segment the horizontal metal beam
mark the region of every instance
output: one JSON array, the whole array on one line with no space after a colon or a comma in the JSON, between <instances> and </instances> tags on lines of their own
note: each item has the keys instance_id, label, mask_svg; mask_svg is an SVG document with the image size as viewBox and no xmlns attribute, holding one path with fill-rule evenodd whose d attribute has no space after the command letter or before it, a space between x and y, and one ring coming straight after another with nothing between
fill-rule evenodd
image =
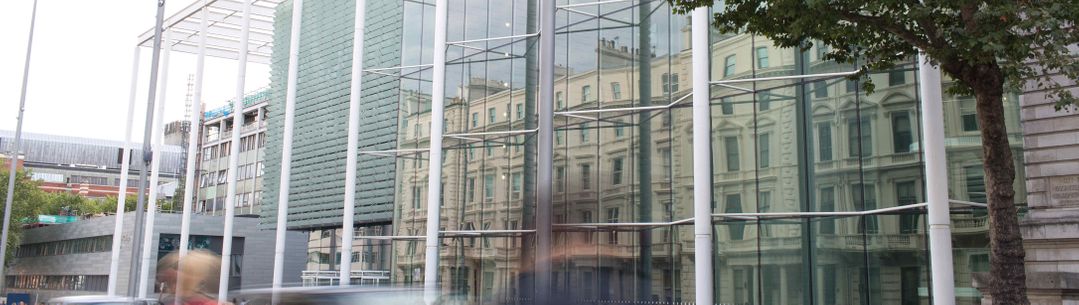
<instances>
[{"instance_id":1,"label":"horizontal metal beam","mask_svg":"<svg viewBox=\"0 0 1079 305\"><path fill-rule=\"evenodd\" d=\"M629 112L633 111L656 110L668 109L685 100L693 94L690 93L670 103L671 104L652 106L630 107L617 108L595 109L581 110L565 111L555 112L554 115L559 115L568 116L574 114L606 113L607 112Z\"/></svg>"},{"instance_id":2,"label":"horizontal metal beam","mask_svg":"<svg viewBox=\"0 0 1079 305\"><path fill-rule=\"evenodd\" d=\"M844 72L822 73L816 74L794 75L786 76L766 77L754 78L734 79L713 81L709 83L713 85L739 83L766 81L783 80L794 79L813 78L821 78L840 77L853 75L861 72L861 70L853 70L855 71Z\"/></svg>"},{"instance_id":3,"label":"horizontal metal beam","mask_svg":"<svg viewBox=\"0 0 1079 305\"><path fill-rule=\"evenodd\" d=\"M777 212L755 213L715 213L711 215L715 218L749 217L760 218L795 218L818 217L851 216L860 216L880 214L911 209L922 208L926 207L928 203L913 204L862 211L849 211L827 212Z\"/></svg>"},{"instance_id":4,"label":"horizontal metal beam","mask_svg":"<svg viewBox=\"0 0 1079 305\"><path fill-rule=\"evenodd\" d=\"M515 35L505 36L493 37L477 39L456 41L452 41L445 43L448 45L458 45L470 43L491 41L498 40L525 38L531 37L540 35L537 33L530 33L528 34Z\"/></svg>"},{"instance_id":5,"label":"horizontal metal beam","mask_svg":"<svg viewBox=\"0 0 1079 305\"><path fill-rule=\"evenodd\" d=\"M949 203L971 206L976 207L986 208L987 204L986 203L982 203L967 201L957 200L953 199L949 199Z\"/></svg>"},{"instance_id":6,"label":"horizontal metal beam","mask_svg":"<svg viewBox=\"0 0 1079 305\"><path fill-rule=\"evenodd\" d=\"M399 70L415 68L425 68L432 67L432 64L420 64L416 65L410 65L390 67L377 68L365 69L362 71L367 72L383 71L390 70Z\"/></svg>"},{"instance_id":7,"label":"horizontal metal beam","mask_svg":"<svg viewBox=\"0 0 1079 305\"><path fill-rule=\"evenodd\" d=\"M608 0L606 1L602 1L582 3L570 4L556 6L556 9L564 9L577 7L592 6L617 3L624 2L629 2L632 0Z\"/></svg>"}]
</instances>

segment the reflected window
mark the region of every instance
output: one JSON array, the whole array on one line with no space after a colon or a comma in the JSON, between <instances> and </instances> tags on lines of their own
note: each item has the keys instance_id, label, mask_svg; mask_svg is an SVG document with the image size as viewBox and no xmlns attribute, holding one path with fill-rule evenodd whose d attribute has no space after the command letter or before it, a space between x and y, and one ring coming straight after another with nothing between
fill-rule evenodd
<instances>
[{"instance_id":1,"label":"reflected window","mask_svg":"<svg viewBox=\"0 0 1079 305\"><path fill-rule=\"evenodd\" d=\"M984 176L985 174L983 165L973 165L964 167L964 171L966 182L967 200L972 202L983 203L987 203L987 196ZM975 209L978 211L984 211L984 209Z\"/></svg>"},{"instance_id":2,"label":"reflected window","mask_svg":"<svg viewBox=\"0 0 1079 305\"><path fill-rule=\"evenodd\" d=\"M765 111L770 109L772 98L773 100L772 94L770 90L764 90L759 93L758 100L758 107L759 111Z\"/></svg>"},{"instance_id":3,"label":"reflected window","mask_svg":"<svg viewBox=\"0 0 1079 305\"><path fill-rule=\"evenodd\" d=\"M518 199L521 197L522 185L522 178L521 173L512 173L511 176L511 183L512 199Z\"/></svg>"},{"instance_id":4,"label":"reflected window","mask_svg":"<svg viewBox=\"0 0 1079 305\"><path fill-rule=\"evenodd\" d=\"M827 85L826 81L821 80L819 81L814 82L813 88L814 92L814 96L817 98L825 98L828 96Z\"/></svg>"},{"instance_id":5,"label":"reflected window","mask_svg":"<svg viewBox=\"0 0 1079 305\"><path fill-rule=\"evenodd\" d=\"M901 300L900 304L905 305L916 305L921 304L921 298L919 294L921 278L921 274L919 267L913 266L911 267L901 267L901 273L900 286L901 292Z\"/></svg>"},{"instance_id":6,"label":"reflected window","mask_svg":"<svg viewBox=\"0 0 1079 305\"><path fill-rule=\"evenodd\" d=\"M583 190L587 190L591 189L591 171L590 164L580 164L581 176L581 180L582 186L581 186Z\"/></svg>"},{"instance_id":7,"label":"reflected window","mask_svg":"<svg viewBox=\"0 0 1079 305\"><path fill-rule=\"evenodd\" d=\"M416 124L414 127L414 137L417 138L421 137L422 132L422 128L420 124Z\"/></svg>"},{"instance_id":8,"label":"reflected window","mask_svg":"<svg viewBox=\"0 0 1079 305\"><path fill-rule=\"evenodd\" d=\"M817 123L818 153L818 157L820 161L829 161L833 160L832 137L831 126L829 122Z\"/></svg>"},{"instance_id":9,"label":"reflected window","mask_svg":"<svg viewBox=\"0 0 1079 305\"><path fill-rule=\"evenodd\" d=\"M736 61L736 55L730 55L725 58L724 63L724 68L723 77L727 77L734 74L735 73Z\"/></svg>"},{"instance_id":10,"label":"reflected window","mask_svg":"<svg viewBox=\"0 0 1079 305\"><path fill-rule=\"evenodd\" d=\"M555 187L557 192L565 192L565 166L557 166L554 173L555 175Z\"/></svg>"},{"instance_id":11,"label":"reflected window","mask_svg":"<svg viewBox=\"0 0 1079 305\"><path fill-rule=\"evenodd\" d=\"M848 157L866 157L871 156L873 152L872 141L872 137L871 120L868 118L861 118L861 120L851 119L848 122Z\"/></svg>"},{"instance_id":12,"label":"reflected window","mask_svg":"<svg viewBox=\"0 0 1079 305\"><path fill-rule=\"evenodd\" d=\"M496 122L497 115L497 111L495 107L492 107L488 109L488 120L487 124L492 124Z\"/></svg>"},{"instance_id":13,"label":"reflected window","mask_svg":"<svg viewBox=\"0 0 1079 305\"><path fill-rule=\"evenodd\" d=\"M857 92L858 86L858 82L854 80L850 80L849 79L845 80L845 91L848 93L853 93Z\"/></svg>"},{"instance_id":14,"label":"reflected window","mask_svg":"<svg viewBox=\"0 0 1079 305\"><path fill-rule=\"evenodd\" d=\"M559 110L563 108L564 104L564 96L563 92L559 91L561 92L556 92L556 101L555 110Z\"/></svg>"},{"instance_id":15,"label":"reflected window","mask_svg":"<svg viewBox=\"0 0 1079 305\"><path fill-rule=\"evenodd\" d=\"M467 201L471 203L475 201L475 193L476 181L475 177L468 177L467 180L468 182L466 192Z\"/></svg>"},{"instance_id":16,"label":"reflected window","mask_svg":"<svg viewBox=\"0 0 1079 305\"><path fill-rule=\"evenodd\" d=\"M967 132L978 131L979 128L976 115L975 113L967 113L962 115L962 129Z\"/></svg>"},{"instance_id":17,"label":"reflected window","mask_svg":"<svg viewBox=\"0 0 1079 305\"><path fill-rule=\"evenodd\" d=\"M889 86L895 86L902 85L906 83L906 72L902 70L890 71L888 75Z\"/></svg>"},{"instance_id":18,"label":"reflected window","mask_svg":"<svg viewBox=\"0 0 1079 305\"><path fill-rule=\"evenodd\" d=\"M894 150L895 153L905 153L911 151L911 146L913 143L913 138L911 122L909 113L905 112L892 113L892 126Z\"/></svg>"},{"instance_id":19,"label":"reflected window","mask_svg":"<svg viewBox=\"0 0 1079 305\"><path fill-rule=\"evenodd\" d=\"M614 122L614 134L616 138L620 138L624 136L624 126L622 121L621 120L617 120L615 121Z\"/></svg>"},{"instance_id":20,"label":"reflected window","mask_svg":"<svg viewBox=\"0 0 1079 305\"><path fill-rule=\"evenodd\" d=\"M837 266L829 264L830 265L824 265L820 267L823 278L821 284L823 304L837 304L837 296L838 288L837 290L838 281L836 267Z\"/></svg>"},{"instance_id":21,"label":"reflected window","mask_svg":"<svg viewBox=\"0 0 1079 305\"><path fill-rule=\"evenodd\" d=\"M421 207L421 195L422 187L417 186L413 186L412 189L412 205L413 209L420 209Z\"/></svg>"},{"instance_id":22,"label":"reflected window","mask_svg":"<svg viewBox=\"0 0 1079 305\"><path fill-rule=\"evenodd\" d=\"M588 132L589 134L589 132L587 123L583 123L579 125L580 127L580 141L581 143L585 143L589 142Z\"/></svg>"},{"instance_id":23,"label":"reflected window","mask_svg":"<svg viewBox=\"0 0 1079 305\"><path fill-rule=\"evenodd\" d=\"M759 135L758 142L758 148L760 156L758 160L760 168L768 168L770 165L770 133L764 133Z\"/></svg>"},{"instance_id":24,"label":"reflected window","mask_svg":"<svg viewBox=\"0 0 1079 305\"><path fill-rule=\"evenodd\" d=\"M612 160L612 185L621 185L622 183L623 168L624 158L622 157L617 157Z\"/></svg>"},{"instance_id":25,"label":"reflected window","mask_svg":"<svg viewBox=\"0 0 1079 305\"><path fill-rule=\"evenodd\" d=\"M755 52L757 60L758 68L769 68L769 56L767 47L759 47L755 49Z\"/></svg>"},{"instance_id":26,"label":"reflected window","mask_svg":"<svg viewBox=\"0 0 1079 305\"><path fill-rule=\"evenodd\" d=\"M484 178L484 196L485 200L489 202L494 199L494 190L495 178L494 174L486 174Z\"/></svg>"},{"instance_id":27,"label":"reflected window","mask_svg":"<svg viewBox=\"0 0 1079 305\"><path fill-rule=\"evenodd\" d=\"M817 42L817 49L816 47L817 53L817 60L820 61L824 61L826 56L830 51L830 49L828 46L821 42Z\"/></svg>"},{"instance_id":28,"label":"reflected window","mask_svg":"<svg viewBox=\"0 0 1079 305\"><path fill-rule=\"evenodd\" d=\"M556 145L562 145L563 143L563 132L559 131L556 131L554 132L555 136L555 141Z\"/></svg>"},{"instance_id":29,"label":"reflected window","mask_svg":"<svg viewBox=\"0 0 1079 305\"><path fill-rule=\"evenodd\" d=\"M619 223L619 207L607 208L607 223ZM608 233L608 244L618 244L618 233L614 231Z\"/></svg>"},{"instance_id":30,"label":"reflected window","mask_svg":"<svg viewBox=\"0 0 1079 305\"><path fill-rule=\"evenodd\" d=\"M590 85L586 85L581 88L581 93L582 97L581 101L582 103L587 102L591 100L591 87Z\"/></svg>"},{"instance_id":31,"label":"reflected window","mask_svg":"<svg viewBox=\"0 0 1079 305\"><path fill-rule=\"evenodd\" d=\"M734 107L733 102L731 97L723 97L725 98L721 98L720 102L721 106L721 113L724 115L730 115L734 114Z\"/></svg>"},{"instance_id":32,"label":"reflected window","mask_svg":"<svg viewBox=\"0 0 1079 305\"><path fill-rule=\"evenodd\" d=\"M662 159L661 169L662 173L663 180L670 180L672 173L672 160L671 149L668 147L664 147L659 149L659 153Z\"/></svg>"},{"instance_id":33,"label":"reflected window","mask_svg":"<svg viewBox=\"0 0 1079 305\"><path fill-rule=\"evenodd\" d=\"M851 194L853 202L861 202L862 211L865 211L877 209L875 186L870 184L853 184L851 187ZM879 216L873 215L869 215L865 216L862 216L861 223L858 228L859 233L868 234L875 234L879 232L879 228L877 220Z\"/></svg>"},{"instance_id":34,"label":"reflected window","mask_svg":"<svg viewBox=\"0 0 1079 305\"><path fill-rule=\"evenodd\" d=\"M822 212L835 212L835 200L834 187L829 186L820 188L819 211ZM819 222L819 230L820 234L835 234L835 219L828 217L824 218L821 218Z\"/></svg>"},{"instance_id":35,"label":"reflected window","mask_svg":"<svg viewBox=\"0 0 1079 305\"><path fill-rule=\"evenodd\" d=\"M733 136L724 137L724 143L726 158L726 168L728 172L732 172L740 170L739 148L738 141L737 137Z\"/></svg>"},{"instance_id":36,"label":"reflected window","mask_svg":"<svg viewBox=\"0 0 1079 305\"><path fill-rule=\"evenodd\" d=\"M677 92L679 89L679 78L678 74L665 73L661 75L662 86L662 90L664 94L668 94L673 92Z\"/></svg>"},{"instance_id":37,"label":"reflected window","mask_svg":"<svg viewBox=\"0 0 1079 305\"><path fill-rule=\"evenodd\" d=\"M520 120L524 118L524 106L522 103L518 103L517 105L516 103L516 120Z\"/></svg>"},{"instance_id":38,"label":"reflected window","mask_svg":"<svg viewBox=\"0 0 1079 305\"><path fill-rule=\"evenodd\" d=\"M471 161L475 159L475 150L473 146L473 144L469 144L468 147L468 157L469 161Z\"/></svg>"},{"instance_id":39,"label":"reflected window","mask_svg":"<svg viewBox=\"0 0 1079 305\"><path fill-rule=\"evenodd\" d=\"M904 181L895 183L897 202L900 205L907 205L916 203L917 199L916 186L915 181ZM919 212L909 210L900 215L900 233L905 234L912 234L917 233L919 215L917 213Z\"/></svg>"},{"instance_id":40,"label":"reflected window","mask_svg":"<svg viewBox=\"0 0 1079 305\"><path fill-rule=\"evenodd\" d=\"M622 98L622 95L621 86L619 82L611 82L612 97L614 100L618 100Z\"/></svg>"},{"instance_id":41,"label":"reflected window","mask_svg":"<svg viewBox=\"0 0 1079 305\"><path fill-rule=\"evenodd\" d=\"M726 204L724 212L727 213L742 213L741 198L740 194L729 194L725 196L725 202ZM733 220L728 224L729 240L742 240L744 237L744 228L745 224L741 221L737 220Z\"/></svg>"},{"instance_id":42,"label":"reflected window","mask_svg":"<svg viewBox=\"0 0 1079 305\"><path fill-rule=\"evenodd\" d=\"M473 128L474 128L478 127L479 121L479 113L477 112L473 112L472 115L472 122L471 124Z\"/></svg>"},{"instance_id":43,"label":"reflected window","mask_svg":"<svg viewBox=\"0 0 1079 305\"><path fill-rule=\"evenodd\" d=\"M584 223L592 223L593 221L592 216L592 212L587 210L581 212L581 222ZM586 232L582 233L582 234L584 238L584 243L587 244L591 244L592 242L592 233L590 232Z\"/></svg>"}]
</instances>

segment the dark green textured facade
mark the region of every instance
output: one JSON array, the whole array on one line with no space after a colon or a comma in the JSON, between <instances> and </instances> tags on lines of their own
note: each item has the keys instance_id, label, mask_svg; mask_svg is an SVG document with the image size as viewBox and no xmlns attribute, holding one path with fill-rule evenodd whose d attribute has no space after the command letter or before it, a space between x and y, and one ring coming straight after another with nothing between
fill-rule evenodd
<instances>
[{"instance_id":1,"label":"dark green textured facade","mask_svg":"<svg viewBox=\"0 0 1079 305\"><path fill-rule=\"evenodd\" d=\"M304 3L295 116L288 218L288 229L308 229L339 226L342 220L347 134L355 11L355 1L309 1ZM274 22L274 46L271 61L271 88L274 96L268 107L271 114L269 118L267 152L266 160L265 189L262 211L263 225L275 224L280 182L280 170L289 47L292 13L291 0L278 6ZM392 77L366 73L363 77L361 107L359 151L396 149L399 81ZM359 155L355 215L356 223L388 223L392 218L394 193L395 163L393 158ZM375 1L368 3L364 51L364 67L396 67L400 63L402 4L397 1Z\"/></svg>"}]
</instances>

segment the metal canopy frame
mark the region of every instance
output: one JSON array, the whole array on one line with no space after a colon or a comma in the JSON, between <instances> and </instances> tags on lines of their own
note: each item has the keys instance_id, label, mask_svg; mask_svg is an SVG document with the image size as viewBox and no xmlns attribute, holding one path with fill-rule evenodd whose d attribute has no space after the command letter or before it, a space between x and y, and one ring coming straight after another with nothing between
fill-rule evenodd
<instances>
[{"instance_id":1,"label":"metal canopy frame","mask_svg":"<svg viewBox=\"0 0 1079 305\"><path fill-rule=\"evenodd\" d=\"M203 18L200 12L203 8L207 8L206 48L204 54L213 57L238 60L242 42L240 38L242 26L244 0L209 0L194 2L166 19L164 23L164 29L172 32L172 42L163 48L169 48L173 51L194 54L198 54L200 26ZM269 64L273 43L273 20L277 5L283 0L251 0L251 16L249 30L248 61L263 64ZM138 47L151 47L154 34L152 28L138 36Z\"/></svg>"}]
</instances>

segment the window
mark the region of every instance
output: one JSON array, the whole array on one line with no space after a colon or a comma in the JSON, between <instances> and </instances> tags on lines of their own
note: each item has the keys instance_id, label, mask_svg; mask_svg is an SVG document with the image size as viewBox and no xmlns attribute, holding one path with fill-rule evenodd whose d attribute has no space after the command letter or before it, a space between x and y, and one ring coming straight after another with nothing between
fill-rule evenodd
<instances>
[{"instance_id":1,"label":"window","mask_svg":"<svg viewBox=\"0 0 1079 305\"><path fill-rule=\"evenodd\" d=\"M821 42L817 42L817 61L821 61L825 60L825 56L830 52L830 48L826 45Z\"/></svg>"},{"instance_id":2,"label":"window","mask_svg":"<svg viewBox=\"0 0 1079 305\"><path fill-rule=\"evenodd\" d=\"M217 177L218 179L217 184L225 184L227 181L227 170L222 170L218 172Z\"/></svg>"},{"instance_id":3,"label":"window","mask_svg":"<svg viewBox=\"0 0 1079 305\"><path fill-rule=\"evenodd\" d=\"M772 201L771 191L758 191L758 208L759 212L764 213L772 211L771 205ZM764 223L758 224L759 234L763 237L772 237L771 230L772 226Z\"/></svg>"},{"instance_id":4,"label":"window","mask_svg":"<svg viewBox=\"0 0 1079 305\"><path fill-rule=\"evenodd\" d=\"M912 127L909 113L906 112L892 113L892 126L894 150L895 153L906 153L911 151L911 146L913 143Z\"/></svg>"},{"instance_id":5,"label":"window","mask_svg":"<svg viewBox=\"0 0 1079 305\"><path fill-rule=\"evenodd\" d=\"M733 102L731 97L725 97L720 100L722 114L727 115L732 115L734 112Z\"/></svg>"},{"instance_id":6,"label":"window","mask_svg":"<svg viewBox=\"0 0 1079 305\"><path fill-rule=\"evenodd\" d=\"M724 68L723 77L727 77L732 75L735 73L736 61L736 55L730 55L725 58L724 62L725 62Z\"/></svg>"},{"instance_id":7,"label":"window","mask_svg":"<svg viewBox=\"0 0 1079 305\"><path fill-rule=\"evenodd\" d=\"M581 88L582 100L581 98L582 103L587 102L591 100L591 89L590 85L586 85Z\"/></svg>"},{"instance_id":8,"label":"window","mask_svg":"<svg viewBox=\"0 0 1079 305\"><path fill-rule=\"evenodd\" d=\"M765 111L771 109L770 105L773 98L770 90L764 90L759 93L758 100L758 111Z\"/></svg>"},{"instance_id":9,"label":"window","mask_svg":"<svg viewBox=\"0 0 1079 305\"><path fill-rule=\"evenodd\" d=\"M900 270L901 274L900 283L900 305L914 305L921 304L920 290L921 284L920 285L921 274L918 267L902 267Z\"/></svg>"},{"instance_id":10,"label":"window","mask_svg":"<svg viewBox=\"0 0 1079 305\"><path fill-rule=\"evenodd\" d=\"M492 107L488 109L488 120L487 124L492 124L496 122L497 118L497 111L495 107Z\"/></svg>"},{"instance_id":11,"label":"window","mask_svg":"<svg viewBox=\"0 0 1079 305\"><path fill-rule=\"evenodd\" d=\"M677 92L679 89L679 75L676 73L670 75L670 92Z\"/></svg>"},{"instance_id":12,"label":"window","mask_svg":"<svg viewBox=\"0 0 1079 305\"><path fill-rule=\"evenodd\" d=\"M479 113L477 112L473 112L472 115L472 122L471 124L473 128L477 128L479 123Z\"/></svg>"},{"instance_id":13,"label":"window","mask_svg":"<svg viewBox=\"0 0 1079 305\"><path fill-rule=\"evenodd\" d=\"M590 166L589 164L582 164L580 165L581 173L581 177L582 189L587 190L591 189L591 185Z\"/></svg>"},{"instance_id":14,"label":"window","mask_svg":"<svg viewBox=\"0 0 1079 305\"><path fill-rule=\"evenodd\" d=\"M607 208L607 223L619 223L619 207ZM608 244L618 244L618 232L614 231L608 232Z\"/></svg>"},{"instance_id":15,"label":"window","mask_svg":"<svg viewBox=\"0 0 1079 305\"><path fill-rule=\"evenodd\" d=\"M475 159L475 150L473 144L468 144L468 160L471 161Z\"/></svg>"},{"instance_id":16,"label":"window","mask_svg":"<svg viewBox=\"0 0 1079 305\"><path fill-rule=\"evenodd\" d=\"M621 99L622 97L621 87L619 82L612 82L611 84L612 94L612 98L615 100Z\"/></svg>"},{"instance_id":17,"label":"window","mask_svg":"<svg viewBox=\"0 0 1079 305\"><path fill-rule=\"evenodd\" d=\"M964 166L964 172L966 180L967 200L972 202L983 203L987 203L987 196L984 176L985 174L983 165Z\"/></svg>"},{"instance_id":18,"label":"window","mask_svg":"<svg viewBox=\"0 0 1079 305\"><path fill-rule=\"evenodd\" d=\"M563 108L564 104L564 96L563 92L559 91L561 92L556 92L556 101L555 110L559 110Z\"/></svg>"},{"instance_id":19,"label":"window","mask_svg":"<svg viewBox=\"0 0 1079 305\"><path fill-rule=\"evenodd\" d=\"M421 207L421 193L422 187L416 186L412 186L412 208L415 209L420 209Z\"/></svg>"},{"instance_id":20,"label":"window","mask_svg":"<svg viewBox=\"0 0 1079 305\"><path fill-rule=\"evenodd\" d=\"M826 81L821 80L814 82L814 89L813 87L814 92L814 96L817 98L825 98L828 96L827 85Z\"/></svg>"},{"instance_id":21,"label":"window","mask_svg":"<svg viewBox=\"0 0 1079 305\"><path fill-rule=\"evenodd\" d=\"M563 132L559 131L556 131L554 132L555 136L555 141L556 145L562 145L563 143Z\"/></svg>"},{"instance_id":22,"label":"window","mask_svg":"<svg viewBox=\"0 0 1079 305\"><path fill-rule=\"evenodd\" d=\"M583 123L579 125L580 127L580 142L582 143L586 143L589 141L588 134L589 132L587 123Z\"/></svg>"},{"instance_id":23,"label":"window","mask_svg":"<svg viewBox=\"0 0 1079 305\"><path fill-rule=\"evenodd\" d=\"M818 156L820 161L829 161L833 160L832 145L832 139L831 126L828 122L817 123L818 139Z\"/></svg>"},{"instance_id":24,"label":"window","mask_svg":"<svg viewBox=\"0 0 1079 305\"><path fill-rule=\"evenodd\" d=\"M742 213L741 198L740 194L729 194L725 196L725 205L724 213ZM743 221L732 221L727 224L730 240L742 240L744 237L744 227L745 225Z\"/></svg>"},{"instance_id":25,"label":"window","mask_svg":"<svg viewBox=\"0 0 1079 305\"><path fill-rule=\"evenodd\" d=\"M493 150L494 146L490 143L484 143L485 153L486 156L492 156L493 154Z\"/></svg>"},{"instance_id":26,"label":"window","mask_svg":"<svg viewBox=\"0 0 1079 305\"><path fill-rule=\"evenodd\" d=\"M758 149L760 155L758 161L760 168L768 168L770 165L770 134L764 133L759 135L758 140Z\"/></svg>"},{"instance_id":27,"label":"window","mask_svg":"<svg viewBox=\"0 0 1079 305\"><path fill-rule=\"evenodd\" d=\"M848 157L864 157L871 156L873 152L872 141L872 132L869 118L863 118L860 120L852 119L848 121ZM860 149L861 154L858 153Z\"/></svg>"},{"instance_id":28,"label":"window","mask_svg":"<svg viewBox=\"0 0 1079 305\"><path fill-rule=\"evenodd\" d=\"M592 216L592 212L590 211L582 211L581 214L581 222L584 223L592 223L593 221ZM592 242L592 232L586 232L582 233L584 237L584 243L587 244L591 244Z\"/></svg>"},{"instance_id":29,"label":"window","mask_svg":"<svg viewBox=\"0 0 1079 305\"><path fill-rule=\"evenodd\" d=\"M679 84L678 83L678 79L679 79L677 74L665 73L661 75L662 91L665 95L673 92L677 92Z\"/></svg>"},{"instance_id":30,"label":"window","mask_svg":"<svg viewBox=\"0 0 1079 305\"><path fill-rule=\"evenodd\" d=\"M616 138L620 138L624 136L624 126L622 121L621 120L617 120L615 121L614 122L614 134Z\"/></svg>"},{"instance_id":31,"label":"window","mask_svg":"<svg viewBox=\"0 0 1079 305\"><path fill-rule=\"evenodd\" d=\"M522 187L522 178L521 173L512 173L511 176L511 183L512 199L518 199L521 197Z\"/></svg>"},{"instance_id":32,"label":"window","mask_svg":"<svg viewBox=\"0 0 1079 305\"><path fill-rule=\"evenodd\" d=\"M821 212L835 212L835 200L834 187L829 186L827 187L821 187L819 194L820 197L819 202L819 206L818 210ZM835 234L835 220L832 218L823 218L819 220L819 230L820 234Z\"/></svg>"},{"instance_id":33,"label":"window","mask_svg":"<svg viewBox=\"0 0 1079 305\"><path fill-rule=\"evenodd\" d=\"M414 137L417 138L421 137L422 131L422 126L419 124L415 124L414 129Z\"/></svg>"},{"instance_id":34,"label":"window","mask_svg":"<svg viewBox=\"0 0 1079 305\"><path fill-rule=\"evenodd\" d=\"M853 93L857 92L858 88L858 82L854 80L849 80L849 79L845 81L845 89L847 93Z\"/></svg>"},{"instance_id":35,"label":"window","mask_svg":"<svg viewBox=\"0 0 1079 305\"><path fill-rule=\"evenodd\" d=\"M494 190L495 178L494 174L486 174L484 178L484 196L485 200L490 201L494 199Z\"/></svg>"},{"instance_id":36,"label":"window","mask_svg":"<svg viewBox=\"0 0 1079 305\"><path fill-rule=\"evenodd\" d=\"M522 103L518 103L517 105L516 103L516 120L520 120L524 118L525 114L524 113L524 106Z\"/></svg>"},{"instance_id":37,"label":"window","mask_svg":"<svg viewBox=\"0 0 1079 305\"><path fill-rule=\"evenodd\" d=\"M475 193L476 181L475 177L468 177L467 181L468 181L466 192L467 201L470 202L475 202Z\"/></svg>"},{"instance_id":38,"label":"window","mask_svg":"<svg viewBox=\"0 0 1079 305\"><path fill-rule=\"evenodd\" d=\"M897 182L895 186L896 190L897 202L900 205L907 205L917 203L917 196L915 182L913 181L905 181L903 182ZM908 211L900 215L900 233L905 234L912 234L917 233L919 216L918 212L908 210Z\"/></svg>"},{"instance_id":39,"label":"window","mask_svg":"<svg viewBox=\"0 0 1079 305\"><path fill-rule=\"evenodd\" d=\"M554 171L555 179L555 187L557 192L565 192L565 166L557 166Z\"/></svg>"},{"instance_id":40,"label":"window","mask_svg":"<svg viewBox=\"0 0 1079 305\"><path fill-rule=\"evenodd\" d=\"M979 128L976 115L975 113L968 113L962 115L962 126L963 130L968 132L973 131L977 131Z\"/></svg>"},{"instance_id":41,"label":"window","mask_svg":"<svg viewBox=\"0 0 1079 305\"><path fill-rule=\"evenodd\" d=\"M661 170L663 179L669 181L671 177L672 173L672 159L671 150L669 147L659 148L659 153L662 159Z\"/></svg>"},{"instance_id":42,"label":"window","mask_svg":"<svg viewBox=\"0 0 1079 305\"><path fill-rule=\"evenodd\" d=\"M765 68L769 67L769 60L768 51L767 47L759 47L755 49L755 51L757 60L758 68Z\"/></svg>"},{"instance_id":43,"label":"window","mask_svg":"<svg viewBox=\"0 0 1079 305\"><path fill-rule=\"evenodd\" d=\"M726 167L728 172L732 172L740 170L739 157L739 152L738 141L737 137L730 136L724 138L724 143L726 158Z\"/></svg>"},{"instance_id":44,"label":"window","mask_svg":"<svg viewBox=\"0 0 1079 305\"><path fill-rule=\"evenodd\" d=\"M892 71L888 73L889 81L889 86L895 86L902 85L906 83L906 72L901 70L895 70L897 71Z\"/></svg>"},{"instance_id":45,"label":"window","mask_svg":"<svg viewBox=\"0 0 1079 305\"><path fill-rule=\"evenodd\" d=\"M624 157L617 157L612 160L612 185L618 185L622 184L623 165Z\"/></svg>"},{"instance_id":46,"label":"window","mask_svg":"<svg viewBox=\"0 0 1079 305\"><path fill-rule=\"evenodd\" d=\"M861 202L861 209L864 211L877 209L875 186L867 184L852 184L851 189L852 201L856 203ZM874 234L879 233L879 227L877 219L880 216L874 215L867 215L862 217L858 228L859 233L870 234Z\"/></svg>"}]
</instances>

